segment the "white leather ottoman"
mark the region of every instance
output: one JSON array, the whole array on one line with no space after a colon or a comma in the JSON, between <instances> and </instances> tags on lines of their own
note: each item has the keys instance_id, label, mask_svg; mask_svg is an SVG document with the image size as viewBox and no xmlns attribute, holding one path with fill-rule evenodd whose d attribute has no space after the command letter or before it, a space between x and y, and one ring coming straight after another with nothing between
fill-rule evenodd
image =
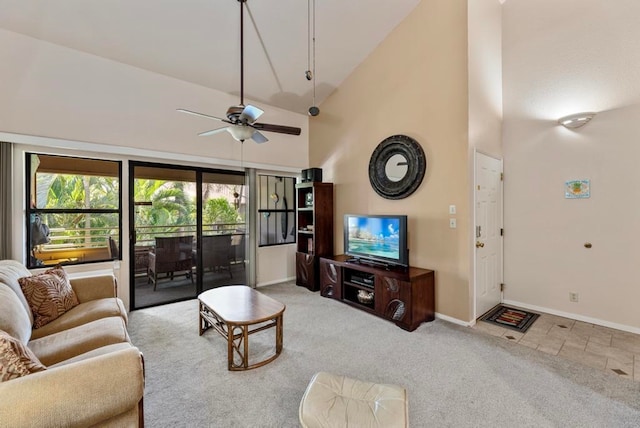
<instances>
[{"instance_id":1,"label":"white leather ottoman","mask_svg":"<svg viewBox=\"0 0 640 428\"><path fill-rule=\"evenodd\" d=\"M301 400L299 411L300 424L305 428L334 427L357 427L404 428L408 427L408 406L406 390L402 387L394 385L365 382L324 372L318 372L311 380Z\"/></svg>"}]
</instances>

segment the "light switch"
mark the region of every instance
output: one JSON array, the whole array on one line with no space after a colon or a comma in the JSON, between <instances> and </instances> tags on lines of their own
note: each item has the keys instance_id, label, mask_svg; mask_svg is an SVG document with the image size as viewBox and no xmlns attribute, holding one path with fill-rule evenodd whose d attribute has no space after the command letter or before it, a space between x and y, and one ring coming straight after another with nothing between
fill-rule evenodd
<instances>
[{"instance_id":1,"label":"light switch","mask_svg":"<svg viewBox=\"0 0 640 428\"><path fill-rule=\"evenodd\" d=\"M455 218L450 218L450 222L449 224L450 228L455 229L457 227L457 223Z\"/></svg>"},{"instance_id":2,"label":"light switch","mask_svg":"<svg viewBox=\"0 0 640 428\"><path fill-rule=\"evenodd\" d=\"M456 205L450 205L449 208L449 214L456 214Z\"/></svg>"}]
</instances>

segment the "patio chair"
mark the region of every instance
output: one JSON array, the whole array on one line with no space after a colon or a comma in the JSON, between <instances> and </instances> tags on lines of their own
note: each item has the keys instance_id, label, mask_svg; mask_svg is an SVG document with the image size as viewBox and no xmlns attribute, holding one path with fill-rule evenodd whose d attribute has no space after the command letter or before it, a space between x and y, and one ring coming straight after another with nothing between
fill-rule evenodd
<instances>
[{"instance_id":1,"label":"patio chair","mask_svg":"<svg viewBox=\"0 0 640 428\"><path fill-rule=\"evenodd\" d=\"M117 243L110 235L108 238L108 242L109 258L114 260L119 258L119 248Z\"/></svg>"},{"instance_id":2,"label":"patio chair","mask_svg":"<svg viewBox=\"0 0 640 428\"><path fill-rule=\"evenodd\" d=\"M165 273L172 281L175 273L185 272L187 278L191 279L192 285L194 282L192 271L193 263L193 236L182 236L180 237L155 237L155 248L149 252L148 269L148 283L153 282L155 292L158 279L158 274Z\"/></svg>"},{"instance_id":3,"label":"patio chair","mask_svg":"<svg viewBox=\"0 0 640 428\"><path fill-rule=\"evenodd\" d=\"M203 266L203 270L210 269L218 272L222 269L227 269L231 278L232 278L230 253L231 249L231 235L214 235L210 236L202 236L202 249L203 255L202 260Z\"/></svg>"},{"instance_id":4,"label":"patio chair","mask_svg":"<svg viewBox=\"0 0 640 428\"><path fill-rule=\"evenodd\" d=\"M230 255L231 261L234 265L241 264L243 269L245 268L245 233L240 234L236 233L232 235L231 244Z\"/></svg>"}]
</instances>

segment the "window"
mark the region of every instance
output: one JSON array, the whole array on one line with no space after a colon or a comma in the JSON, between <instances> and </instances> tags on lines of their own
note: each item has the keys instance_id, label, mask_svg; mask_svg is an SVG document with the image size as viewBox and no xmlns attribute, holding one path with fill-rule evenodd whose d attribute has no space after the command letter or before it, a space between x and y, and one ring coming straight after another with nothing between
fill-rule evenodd
<instances>
[{"instance_id":1,"label":"window","mask_svg":"<svg viewBox=\"0 0 640 428\"><path fill-rule=\"evenodd\" d=\"M295 185L296 179L293 177L282 177L266 175L258 175L259 193L258 211L259 215L259 246L265 246L287 244L296 242L295 211L296 204L295 195Z\"/></svg>"},{"instance_id":2,"label":"window","mask_svg":"<svg viewBox=\"0 0 640 428\"><path fill-rule=\"evenodd\" d=\"M26 157L27 188L26 205L27 239L26 243L28 267L32 268L62 264L73 264L120 259L121 225L121 162L28 153Z\"/></svg>"}]
</instances>

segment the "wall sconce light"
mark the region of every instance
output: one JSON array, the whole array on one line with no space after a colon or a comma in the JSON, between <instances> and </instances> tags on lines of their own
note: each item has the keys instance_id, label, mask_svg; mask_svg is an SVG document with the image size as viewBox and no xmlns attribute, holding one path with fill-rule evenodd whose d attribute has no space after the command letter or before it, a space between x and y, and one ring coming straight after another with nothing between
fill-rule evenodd
<instances>
[{"instance_id":1,"label":"wall sconce light","mask_svg":"<svg viewBox=\"0 0 640 428\"><path fill-rule=\"evenodd\" d=\"M587 124L597 113L591 112L584 112L561 117L557 122L566 128L571 129L575 129L583 126Z\"/></svg>"}]
</instances>

